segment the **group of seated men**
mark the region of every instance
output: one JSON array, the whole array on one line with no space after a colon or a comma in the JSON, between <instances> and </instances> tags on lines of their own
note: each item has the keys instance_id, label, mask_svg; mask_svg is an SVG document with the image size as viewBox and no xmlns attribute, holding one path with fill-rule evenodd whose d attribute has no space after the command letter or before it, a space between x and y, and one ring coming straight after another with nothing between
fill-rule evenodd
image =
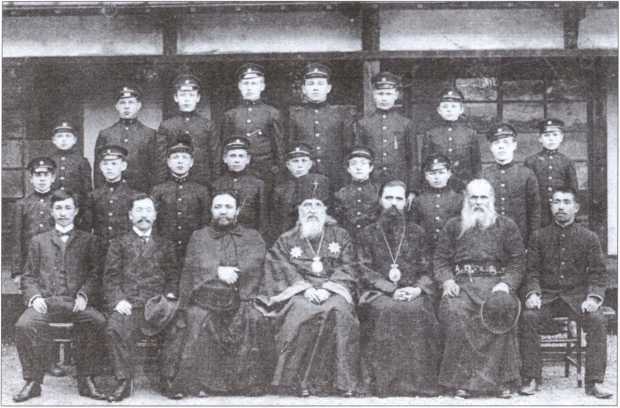
<instances>
[{"instance_id":1,"label":"group of seated men","mask_svg":"<svg viewBox=\"0 0 620 408\"><path fill-rule=\"evenodd\" d=\"M54 155L34 159L28 166L34 193L19 201L14 219L17 245L14 273L19 279L27 308L16 324L16 339L25 385L13 398L18 403L40 395L47 365L50 321L73 321L76 327L78 393L83 396L117 402L130 396L135 372L136 341L143 336L158 336L161 346L161 391L171 399L227 393L253 395L272 392L301 395L436 395L448 393L458 398L489 394L508 399L516 389L523 395L536 394L542 375L539 333L557 315L582 318L587 335L586 393L602 399L613 396L603 385L607 359L605 319L600 309L605 297L606 275L602 251L596 235L574 221L579 208L573 162L557 151L563 137L561 120L545 119L540 124L542 151L521 165L513 163L517 132L510 124L495 125L487 135L496 164L482 170L477 136L463 118L463 94L452 88L440 95L438 124L425 132L422 149L418 152L413 124L393 107L399 96L400 78L384 71L373 78L376 112L355 121L350 110L326 104L331 87L329 68L311 63L304 70L305 105L291 108L288 123L289 149L284 149L281 114L259 98L265 87L263 67L248 63L238 71L242 104L226 113L219 136L213 123L194 113L200 98L200 82L187 73L174 80L179 114L164 121L156 132L137 121L142 96L136 88L122 87L117 100L120 122L102 131L97 139L95 189L90 185L90 163L76 151L77 131L66 121L53 130ZM118 384L108 392L101 392L95 381L107 352ZM218 155L227 169L216 165Z\"/></svg>"}]
</instances>

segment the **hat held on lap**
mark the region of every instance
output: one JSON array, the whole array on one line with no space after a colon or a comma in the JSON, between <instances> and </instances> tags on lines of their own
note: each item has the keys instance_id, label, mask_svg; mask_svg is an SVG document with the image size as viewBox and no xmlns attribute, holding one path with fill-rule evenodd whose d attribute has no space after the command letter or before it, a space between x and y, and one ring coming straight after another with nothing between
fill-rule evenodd
<instances>
[{"instance_id":1,"label":"hat held on lap","mask_svg":"<svg viewBox=\"0 0 620 408\"><path fill-rule=\"evenodd\" d=\"M504 334L512 330L517 324L521 311L521 304L518 298L511 294L500 291L492 293L483 303L480 310L482 325L493 334Z\"/></svg>"},{"instance_id":2,"label":"hat held on lap","mask_svg":"<svg viewBox=\"0 0 620 408\"><path fill-rule=\"evenodd\" d=\"M161 332L171 321L175 315L179 305L178 301L169 299L163 295L157 295L147 300L144 309L144 317L146 325L141 328L142 334L149 336L153 336Z\"/></svg>"}]
</instances>

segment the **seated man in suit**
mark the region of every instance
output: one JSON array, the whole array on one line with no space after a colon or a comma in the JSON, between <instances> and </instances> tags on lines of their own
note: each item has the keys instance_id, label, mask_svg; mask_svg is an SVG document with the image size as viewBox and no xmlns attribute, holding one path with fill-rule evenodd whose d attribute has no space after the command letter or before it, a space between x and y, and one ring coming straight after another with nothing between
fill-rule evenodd
<instances>
[{"instance_id":1,"label":"seated man in suit","mask_svg":"<svg viewBox=\"0 0 620 408\"><path fill-rule=\"evenodd\" d=\"M579 208L575 191L569 187L557 188L552 196L551 207L554 222L536 232L529 244L527 256L527 271L525 289L525 310L522 318L520 343L522 362L521 372L523 383L520 394L531 395L536 392L536 381L542 377L542 363L538 330L554 316L582 317L587 336L586 364L585 369L586 394L602 399L611 398L613 394L602 386L606 370L607 354L606 321L600 309L604 299L607 275L602 251L597 235L574 221Z\"/></svg>"},{"instance_id":2,"label":"seated man in suit","mask_svg":"<svg viewBox=\"0 0 620 408\"><path fill-rule=\"evenodd\" d=\"M47 351L51 337L48 331L50 322L73 321L76 326L78 391L80 395L96 399L106 399L98 390L93 380L98 365L96 360L98 335L105 324L104 316L88 304L100 282L99 255L99 246L94 235L75 229L73 223L79 211L78 195L68 190L57 190L51 196L51 212L55 224L54 229L36 235L31 240L21 282L21 288L26 302L27 308L16 323L16 345L26 383L21 391L12 398L16 402L22 402L40 395L47 359Z\"/></svg>"}]
</instances>

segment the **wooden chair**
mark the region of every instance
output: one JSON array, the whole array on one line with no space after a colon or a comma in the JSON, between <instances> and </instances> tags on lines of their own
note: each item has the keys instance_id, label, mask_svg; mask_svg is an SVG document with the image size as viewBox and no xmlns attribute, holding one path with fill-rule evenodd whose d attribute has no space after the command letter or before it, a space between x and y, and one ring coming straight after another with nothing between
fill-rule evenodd
<instances>
[{"instance_id":1,"label":"wooden chair","mask_svg":"<svg viewBox=\"0 0 620 408\"><path fill-rule=\"evenodd\" d=\"M560 361L564 363L564 371L565 377L569 377L570 373L570 366L576 367L577 381L577 387L583 387L583 382L582 371L585 346L585 339L583 334L581 317L573 320L566 317L557 317L552 319L557 325L555 333L543 333L541 336L541 348L543 363ZM540 385L543 379L537 379Z\"/></svg>"},{"instance_id":2,"label":"wooden chair","mask_svg":"<svg viewBox=\"0 0 620 408\"><path fill-rule=\"evenodd\" d=\"M73 356L74 324L70 322L61 322L59 323L49 323L48 326L50 328L53 345L52 352L53 364L61 369L65 366L71 365ZM59 372L60 376L66 375L66 370L64 374Z\"/></svg>"}]
</instances>

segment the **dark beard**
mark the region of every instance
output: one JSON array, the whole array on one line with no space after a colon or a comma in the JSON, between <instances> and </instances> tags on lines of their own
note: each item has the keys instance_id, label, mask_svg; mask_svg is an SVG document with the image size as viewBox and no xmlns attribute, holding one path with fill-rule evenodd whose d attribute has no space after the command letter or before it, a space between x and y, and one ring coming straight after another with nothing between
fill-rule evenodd
<instances>
[{"instance_id":1,"label":"dark beard","mask_svg":"<svg viewBox=\"0 0 620 408\"><path fill-rule=\"evenodd\" d=\"M405 225L405 219L404 212L399 211L396 207L392 206L390 208L383 210L380 216L379 221L382 228L391 244L395 241L399 240Z\"/></svg>"},{"instance_id":2,"label":"dark beard","mask_svg":"<svg viewBox=\"0 0 620 408\"><path fill-rule=\"evenodd\" d=\"M219 218L217 218L212 220L212 226L218 230L223 231L228 231L234 228L237 224L236 219L232 219L228 224L222 224Z\"/></svg>"}]
</instances>

